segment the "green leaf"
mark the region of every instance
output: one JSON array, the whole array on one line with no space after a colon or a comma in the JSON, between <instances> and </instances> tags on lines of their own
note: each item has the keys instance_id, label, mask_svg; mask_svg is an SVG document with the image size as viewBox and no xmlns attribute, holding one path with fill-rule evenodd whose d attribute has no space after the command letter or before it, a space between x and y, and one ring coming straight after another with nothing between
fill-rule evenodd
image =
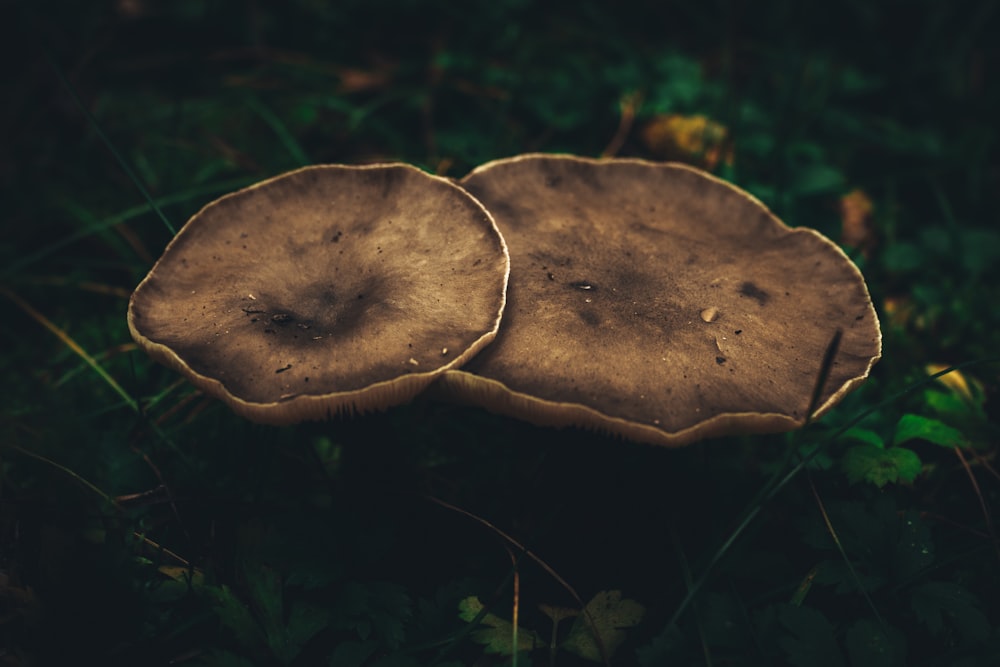
<instances>
[{"instance_id":1,"label":"green leaf","mask_svg":"<svg viewBox=\"0 0 1000 667\"><path fill-rule=\"evenodd\" d=\"M955 626L968 641L984 641L990 634L990 624L987 618L978 608L978 599L963 586L948 582L928 582L913 588L911 594L911 606L918 618L925 624L932 634L939 634L946 629L946 619Z\"/></svg>"},{"instance_id":2,"label":"green leaf","mask_svg":"<svg viewBox=\"0 0 1000 667\"><path fill-rule=\"evenodd\" d=\"M330 622L335 628L354 632L360 640L366 640L373 636L378 640L383 647L393 650L399 647L404 638L406 624L412 616L412 600L403 588L395 584L386 582L347 582L339 591Z\"/></svg>"},{"instance_id":3,"label":"green leaf","mask_svg":"<svg viewBox=\"0 0 1000 667\"><path fill-rule=\"evenodd\" d=\"M792 179L791 190L796 194L801 196L827 193L835 191L843 187L846 179L841 171L828 165L818 164L809 164L796 169Z\"/></svg>"},{"instance_id":4,"label":"green leaf","mask_svg":"<svg viewBox=\"0 0 1000 667\"><path fill-rule=\"evenodd\" d=\"M955 252L954 244L955 236L948 228L942 226L933 225L922 228L919 232L919 236L921 245L933 253L946 258L954 256Z\"/></svg>"},{"instance_id":5,"label":"green leaf","mask_svg":"<svg viewBox=\"0 0 1000 667\"><path fill-rule=\"evenodd\" d=\"M893 667L905 665L906 649L906 637L890 625L883 630L882 625L870 619L860 619L849 628L846 635L846 645L851 667Z\"/></svg>"},{"instance_id":6,"label":"green leaf","mask_svg":"<svg viewBox=\"0 0 1000 667\"><path fill-rule=\"evenodd\" d=\"M884 448L884 440L877 432L867 429L859 427L852 427L846 431L841 435L841 439L851 440L876 446L880 448Z\"/></svg>"},{"instance_id":7,"label":"green leaf","mask_svg":"<svg viewBox=\"0 0 1000 667\"><path fill-rule=\"evenodd\" d=\"M914 414L904 414L897 424L893 443L897 445L913 440L924 440L948 448L966 445L966 440L962 433L956 429L936 419L929 418Z\"/></svg>"},{"instance_id":8,"label":"green leaf","mask_svg":"<svg viewBox=\"0 0 1000 667\"><path fill-rule=\"evenodd\" d=\"M317 633L329 624L329 613L300 603L292 606L286 622L284 611L283 588L280 574L268 566L246 567L247 582L252 603L253 611L241 602L227 586L205 588L214 608L225 626L232 630L241 646L248 648L266 644L272 655L282 664L289 664L297 657L306 643Z\"/></svg>"},{"instance_id":9,"label":"green leaf","mask_svg":"<svg viewBox=\"0 0 1000 667\"><path fill-rule=\"evenodd\" d=\"M888 583L902 583L917 576L933 562L935 548L929 527L921 520L919 513L908 510L900 512L891 494L878 494L870 503L832 501L827 505L828 515L854 567L853 573L840 554L820 562L814 584L836 585L838 593L853 593L863 589L872 593ZM835 545L823 521L814 520L802 537L807 543L822 551L833 552Z\"/></svg>"},{"instance_id":10,"label":"green leaf","mask_svg":"<svg viewBox=\"0 0 1000 667\"><path fill-rule=\"evenodd\" d=\"M477 596L471 596L459 601L459 616L462 620L471 623L479 619L479 628L473 631L471 636L474 641L485 646L485 652L503 655L513 655L513 624L491 613L482 614L484 607ZM529 651L544 644L541 639L535 632L518 627L517 652Z\"/></svg>"},{"instance_id":11,"label":"green leaf","mask_svg":"<svg viewBox=\"0 0 1000 667\"><path fill-rule=\"evenodd\" d=\"M883 81L871 73L847 66L840 71L838 83L841 91L848 95L867 94L880 90L884 87Z\"/></svg>"},{"instance_id":12,"label":"green leaf","mask_svg":"<svg viewBox=\"0 0 1000 667\"><path fill-rule=\"evenodd\" d=\"M247 607L243 604L227 586L223 585L219 587L206 586L204 590L224 626L232 631L240 645L245 648L256 647L263 643L264 638L260 628Z\"/></svg>"},{"instance_id":13,"label":"green leaf","mask_svg":"<svg viewBox=\"0 0 1000 667\"><path fill-rule=\"evenodd\" d=\"M265 566L259 566L255 567L247 566L245 570L252 604L257 616L260 620L269 645L276 656L280 656L281 647L284 630L282 581L280 574L273 569Z\"/></svg>"},{"instance_id":14,"label":"green leaf","mask_svg":"<svg viewBox=\"0 0 1000 667\"><path fill-rule=\"evenodd\" d=\"M926 390L923 395L925 406L945 423L972 424L979 424L985 422L986 418L983 409L985 397L980 391L975 394L971 403L958 392L950 391L942 391L936 388Z\"/></svg>"},{"instance_id":15,"label":"green leaf","mask_svg":"<svg viewBox=\"0 0 1000 667\"><path fill-rule=\"evenodd\" d=\"M963 230L959 232L960 247L959 251L961 259L960 265L962 269L971 274L977 274L986 272L1000 260L1000 233L991 229L973 228Z\"/></svg>"},{"instance_id":16,"label":"green leaf","mask_svg":"<svg viewBox=\"0 0 1000 667\"><path fill-rule=\"evenodd\" d=\"M636 649L637 664L641 667L659 667L676 663L676 658L679 654L683 654L689 641L689 637L675 624L671 624L666 627L647 644Z\"/></svg>"},{"instance_id":17,"label":"green leaf","mask_svg":"<svg viewBox=\"0 0 1000 667\"><path fill-rule=\"evenodd\" d=\"M891 273L907 273L915 271L924 266L927 259L925 251L916 244L905 241L900 241L886 247L882 254L882 262L886 270Z\"/></svg>"},{"instance_id":18,"label":"green leaf","mask_svg":"<svg viewBox=\"0 0 1000 667\"><path fill-rule=\"evenodd\" d=\"M935 547L930 529L917 512L912 510L906 510L898 519L898 536L893 547L891 562L887 565L893 579L898 582L915 576L934 562L935 556Z\"/></svg>"},{"instance_id":19,"label":"green leaf","mask_svg":"<svg viewBox=\"0 0 1000 667\"><path fill-rule=\"evenodd\" d=\"M585 607L574 623L566 639L560 647L585 659L601 663L611 658L617 648L625 639L625 634L621 629L635 626L641 621L645 610L642 605L632 599L622 599L621 591L614 590L599 592Z\"/></svg>"},{"instance_id":20,"label":"green leaf","mask_svg":"<svg viewBox=\"0 0 1000 667\"><path fill-rule=\"evenodd\" d=\"M453 632L455 624L455 610L459 603L476 586L471 580L459 579L447 583L437 589L432 597L419 599L412 622L407 629L407 642L413 644L432 643Z\"/></svg>"},{"instance_id":21,"label":"green leaf","mask_svg":"<svg viewBox=\"0 0 1000 667\"><path fill-rule=\"evenodd\" d=\"M699 595L699 611L701 631L707 645L715 649L737 653L742 653L755 641L747 621L748 610L735 595L707 591Z\"/></svg>"},{"instance_id":22,"label":"green leaf","mask_svg":"<svg viewBox=\"0 0 1000 667\"><path fill-rule=\"evenodd\" d=\"M880 488L891 482L912 482L921 471L921 461L913 451L900 447L884 449L872 444L855 445L846 451L841 463L843 470L852 484L862 481L870 482Z\"/></svg>"},{"instance_id":23,"label":"green leaf","mask_svg":"<svg viewBox=\"0 0 1000 667\"><path fill-rule=\"evenodd\" d=\"M329 613L322 609L306 604L297 603L292 605L287 624L282 630L279 640L269 638L273 653L284 664L289 664L301 653L306 643L318 633L328 626L330 619Z\"/></svg>"},{"instance_id":24,"label":"green leaf","mask_svg":"<svg viewBox=\"0 0 1000 667\"><path fill-rule=\"evenodd\" d=\"M886 578L881 574L874 574L853 569L841 558L823 560L817 565L815 578L812 583L817 584L836 586L835 591L840 594L855 593L862 591L874 591L886 584Z\"/></svg>"},{"instance_id":25,"label":"green leaf","mask_svg":"<svg viewBox=\"0 0 1000 667\"><path fill-rule=\"evenodd\" d=\"M684 55L670 53L659 55L653 63L657 75L654 79L655 83L651 88L646 105L656 113L667 113L684 109L696 103L699 98L705 95L707 87L703 79L702 67L696 60Z\"/></svg>"},{"instance_id":26,"label":"green leaf","mask_svg":"<svg viewBox=\"0 0 1000 667\"><path fill-rule=\"evenodd\" d=\"M834 460L827 452L827 448L822 445L818 440L811 442L804 442L798 445L799 453L800 457L808 459L807 468L811 470L816 470L823 471L831 469L835 464Z\"/></svg>"},{"instance_id":27,"label":"green leaf","mask_svg":"<svg viewBox=\"0 0 1000 667\"><path fill-rule=\"evenodd\" d=\"M817 610L804 606L782 605L779 609L778 616L779 622L789 632L779 640L779 644L786 654L790 664L800 667L847 667L842 652L836 641L833 627L823 614Z\"/></svg>"}]
</instances>

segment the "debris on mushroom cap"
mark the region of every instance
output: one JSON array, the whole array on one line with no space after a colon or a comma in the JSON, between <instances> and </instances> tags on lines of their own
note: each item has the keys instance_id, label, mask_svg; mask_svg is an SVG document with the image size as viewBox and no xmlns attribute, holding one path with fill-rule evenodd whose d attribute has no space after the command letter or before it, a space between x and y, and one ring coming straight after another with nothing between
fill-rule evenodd
<instances>
[{"instance_id":1,"label":"debris on mushroom cap","mask_svg":"<svg viewBox=\"0 0 1000 667\"><path fill-rule=\"evenodd\" d=\"M437 384L443 394L543 425L589 427L653 444L681 445L703 438L739 433L779 432L804 425L826 348L838 329L844 333L813 417L824 413L865 378L882 353L879 324L861 273L837 246L814 230L787 227L753 196L711 175L684 165L627 159L595 160L570 156L526 155L487 163L460 182L492 212L510 250L511 268L507 307L497 339L461 369L448 371Z\"/></svg>"},{"instance_id":2,"label":"debris on mushroom cap","mask_svg":"<svg viewBox=\"0 0 1000 667\"><path fill-rule=\"evenodd\" d=\"M308 167L279 176L211 202L188 221L131 297L127 321L133 337L153 358L181 372L202 390L225 401L238 413L255 421L279 424L328 417L338 413L381 409L410 399L444 371L462 364L494 338L504 306L509 263L506 247L489 213L471 196L452 182L401 163L358 167L331 165Z\"/></svg>"}]
</instances>

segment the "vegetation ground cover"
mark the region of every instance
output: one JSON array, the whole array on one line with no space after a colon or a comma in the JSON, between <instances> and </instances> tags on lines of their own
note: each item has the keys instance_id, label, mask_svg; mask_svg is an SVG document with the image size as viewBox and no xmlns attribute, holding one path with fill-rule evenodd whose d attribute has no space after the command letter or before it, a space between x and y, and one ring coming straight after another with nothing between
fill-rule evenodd
<instances>
[{"instance_id":1,"label":"vegetation ground cover","mask_svg":"<svg viewBox=\"0 0 1000 667\"><path fill-rule=\"evenodd\" d=\"M44 1L10 5L0 165L5 221L0 242L3 352L0 434L0 657L4 665L117 664L398 666L495 664L742 665L995 665L1000 655L997 429L1000 332L1000 161L998 155L1000 9L988 2L674 3L358 1L277 3L125 0L78 3ZM865 274L883 325L884 355L867 383L822 420L792 434L721 439L674 451L638 446L584 431L544 429L430 399L356 419L280 428L251 425L140 354L125 327L126 299L180 225L208 200L304 163L403 161L455 178L487 160L529 151L631 156L696 163L750 190L790 224L813 226L840 243Z\"/></svg>"}]
</instances>

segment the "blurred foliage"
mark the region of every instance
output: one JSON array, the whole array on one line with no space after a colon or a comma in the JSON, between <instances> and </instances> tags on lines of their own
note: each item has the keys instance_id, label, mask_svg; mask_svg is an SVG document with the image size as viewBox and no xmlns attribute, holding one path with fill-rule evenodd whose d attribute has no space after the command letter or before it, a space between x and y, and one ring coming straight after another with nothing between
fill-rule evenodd
<instances>
[{"instance_id":1,"label":"blurred foliage","mask_svg":"<svg viewBox=\"0 0 1000 667\"><path fill-rule=\"evenodd\" d=\"M0 188L6 218L0 234L3 402L0 424L0 661L4 665L121 664L401 666L484 664L483 644L497 648L492 665L510 660L513 580L519 581L518 620L549 648L519 656L521 664L591 664L600 652L576 591L597 606L590 615L614 665L996 665L1000 659L998 411L1000 328L1000 162L998 156L1000 4L966 1L613 3L589 0L372 1L41 0L6 4L8 75L0 79ZM868 382L818 423L795 435L730 438L675 451L651 450L587 433L541 429L427 399L376 416L278 429L245 423L136 350L124 322L127 298L184 220L218 195L306 163L401 160L457 178L484 161L531 150L682 160L708 168L752 191L791 225L808 225L839 241L866 276L883 324L885 353ZM540 559L521 557L499 531L514 537ZM484 614L471 615L468 600L482 600Z\"/></svg>"}]
</instances>

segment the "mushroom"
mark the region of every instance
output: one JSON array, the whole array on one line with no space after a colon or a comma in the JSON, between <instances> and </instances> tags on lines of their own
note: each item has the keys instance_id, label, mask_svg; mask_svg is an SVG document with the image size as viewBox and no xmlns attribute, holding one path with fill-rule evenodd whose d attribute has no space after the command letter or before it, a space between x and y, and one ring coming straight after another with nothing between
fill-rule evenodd
<instances>
[{"instance_id":1,"label":"mushroom","mask_svg":"<svg viewBox=\"0 0 1000 667\"><path fill-rule=\"evenodd\" d=\"M496 340L460 370L449 370L438 383L444 395L543 425L588 427L648 443L677 446L710 436L791 430L824 413L862 382L882 353L879 324L861 273L836 245L812 229L787 227L753 196L713 176L686 165L627 159L599 160L557 155L525 155L481 165L460 182L492 212L511 252L511 274L504 320ZM842 339L813 415L807 414L825 351L839 329Z\"/></svg>"},{"instance_id":2,"label":"mushroom","mask_svg":"<svg viewBox=\"0 0 1000 667\"><path fill-rule=\"evenodd\" d=\"M229 404L234 411L254 421L282 424L383 408L409 400L445 370L457 367L494 339L504 305L510 258L490 214L472 197L452 182L400 163L357 167L330 165L308 167L269 179L211 202L188 221L131 296L127 320L133 338L153 358L183 373L195 386Z\"/></svg>"}]
</instances>

